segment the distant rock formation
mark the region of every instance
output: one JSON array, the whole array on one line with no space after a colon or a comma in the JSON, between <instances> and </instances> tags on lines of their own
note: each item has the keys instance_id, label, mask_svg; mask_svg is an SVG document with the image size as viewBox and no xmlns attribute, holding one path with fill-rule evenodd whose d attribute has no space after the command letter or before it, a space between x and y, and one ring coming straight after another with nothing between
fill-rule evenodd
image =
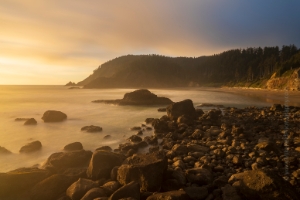
<instances>
[{"instance_id":1,"label":"distant rock formation","mask_svg":"<svg viewBox=\"0 0 300 200\"><path fill-rule=\"evenodd\" d=\"M76 86L76 83L74 82L70 82L72 81L68 82L65 86Z\"/></svg>"},{"instance_id":2,"label":"distant rock formation","mask_svg":"<svg viewBox=\"0 0 300 200\"><path fill-rule=\"evenodd\" d=\"M36 125L37 123L37 121L33 118L29 118L31 119L26 120L24 124L25 125Z\"/></svg>"},{"instance_id":3,"label":"distant rock formation","mask_svg":"<svg viewBox=\"0 0 300 200\"><path fill-rule=\"evenodd\" d=\"M156 97L158 96L154 94L149 91L150 90L144 89L140 89L129 93L126 93L123 98L124 99L110 100L96 100L91 102L98 103L116 104L119 105L167 105L173 103L169 98L163 97Z\"/></svg>"}]
</instances>

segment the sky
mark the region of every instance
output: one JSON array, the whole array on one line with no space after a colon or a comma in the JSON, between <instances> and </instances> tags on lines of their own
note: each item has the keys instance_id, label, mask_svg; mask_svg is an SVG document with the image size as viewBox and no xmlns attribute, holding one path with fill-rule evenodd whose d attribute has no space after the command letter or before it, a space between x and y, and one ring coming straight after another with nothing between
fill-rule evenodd
<instances>
[{"instance_id":1,"label":"sky","mask_svg":"<svg viewBox=\"0 0 300 200\"><path fill-rule=\"evenodd\" d=\"M174 57L179 56L195 57L220 53L226 50L238 48L273 46L278 46L294 44L300 49L300 1L296 0L285 1L281 0L249 0L153 0L149 1L137 0L62 0L58 1L48 0L0 0L0 85L61 85L71 81L78 82L86 78L101 64L116 57L131 54L160 54Z\"/></svg>"}]
</instances>

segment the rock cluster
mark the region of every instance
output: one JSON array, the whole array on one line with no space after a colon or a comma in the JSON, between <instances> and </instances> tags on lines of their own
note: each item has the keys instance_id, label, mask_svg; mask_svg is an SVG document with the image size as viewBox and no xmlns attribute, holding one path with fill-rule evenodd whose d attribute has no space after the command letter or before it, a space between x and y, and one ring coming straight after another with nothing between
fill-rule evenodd
<instances>
[{"instance_id":1,"label":"rock cluster","mask_svg":"<svg viewBox=\"0 0 300 200\"><path fill-rule=\"evenodd\" d=\"M93 152L81 150L66 151L52 154L41 169L24 169L0 174L0 197L13 197L16 191L28 196L32 199L71 200L130 199L134 200L191 199L207 200L220 199L228 200L299 199L300 184L300 130L300 107L289 107L289 121L285 122L286 118L283 107L278 105L263 108L249 107L242 109L233 108L213 109L205 113L194 109L191 99L169 105L166 115L158 119L148 118L146 123L151 123L154 129L154 135L142 137L135 134L128 138L128 142L121 144L114 150L107 146L101 147ZM138 153L145 147L149 148L149 153ZM289 129L288 133L284 132L287 122Z\"/></svg>"},{"instance_id":2,"label":"rock cluster","mask_svg":"<svg viewBox=\"0 0 300 200\"><path fill-rule=\"evenodd\" d=\"M126 93L123 98L124 99L110 100L96 100L91 102L98 103L104 103L122 105L168 105L172 103L172 102L169 98L163 97L159 97L148 90L146 89L139 89L141 90L136 90L132 92Z\"/></svg>"}]
</instances>

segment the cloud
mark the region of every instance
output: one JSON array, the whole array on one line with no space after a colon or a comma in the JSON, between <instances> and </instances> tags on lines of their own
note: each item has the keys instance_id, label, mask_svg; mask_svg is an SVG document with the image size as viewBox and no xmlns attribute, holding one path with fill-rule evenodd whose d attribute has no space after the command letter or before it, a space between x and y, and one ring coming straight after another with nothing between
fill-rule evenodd
<instances>
[{"instance_id":1,"label":"cloud","mask_svg":"<svg viewBox=\"0 0 300 200\"><path fill-rule=\"evenodd\" d=\"M130 54L144 54L153 53L174 56L194 56L209 55L233 48L243 48L253 46L271 46L289 44L295 44L300 46L300 28L298 24L300 13L300 2L284 2L267 0L263 2L257 0L249 1L242 1L230 0L226 1L216 0L191 1L171 0L160 1L156 0L146 1L135 0L121 1L112 0L108 1L88 0L90 1L66 0L56 2L48 0L0 0L0 54L2 58L8 58L18 60L18 65L22 67L22 63L32 63L40 69L53 68L62 70L73 68L77 72L72 72L69 76L62 72L61 79L80 81L86 74L81 72L83 68L89 73L100 64L115 57ZM47 77L49 73L36 75ZM0 71L4 69L4 65L0 66ZM37 68L31 69L33 74Z\"/></svg>"}]
</instances>

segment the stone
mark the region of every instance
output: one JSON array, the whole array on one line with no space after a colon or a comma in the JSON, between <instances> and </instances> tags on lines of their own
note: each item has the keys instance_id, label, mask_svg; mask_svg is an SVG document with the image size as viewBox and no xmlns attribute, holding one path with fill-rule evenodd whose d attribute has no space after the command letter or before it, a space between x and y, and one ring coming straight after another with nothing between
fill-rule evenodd
<instances>
[{"instance_id":1,"label":"stone","mask_svg":"<svg viewBox=\"0 0 300 200\"><path fill-rule=\"evenodd\" d=\"M248 199L296 199L294 200L300 199L299 194L292 185L281 177L277 175L277 173L273 171L261 170L249 170L251 171L246 171L242 173L232 175L228 181L238 181L239 183L237 186L238 190Z\"/></svg>"},{"instance_id":2,"label":"stone","mask_svg":"<svg viewBox=\"0 0 300 200\"><path fill-rule=\"evenodd\" d=\"M98 184L95 182L91 180L87 179L79 178L79 180L78 180L68 187L66 191L66 195L73 200L80 200L90 189L98 187Z\"/></svg>"},{"instance_id":3,"label":"stone","mask_svg":"<svg viewBox=\"0 0 300 200\"><path fill-rule=\"evenodd\" d=\"M138 200L140 199L140 187L139 183L133 181L123 186L117 190L110 196L109 200L118 200L124 198L132 198Z\"/></svg>"},{"instance_id":4,"label":"stone","mask_svg":"<svg viewBox=\"0 0 300 200\"><path fill-rule=\"evenodd\" d=\"M29 153L40 150L42 147L42 145L40 141L34 141L32 142L31 142L22 147L21 148L19 151L21 153Z\"/></svg>"},{"instance_id":5,"label":"stone","mask_svg":"<svg viewBox=\"0 0 300 200\"><path fill-rule=\"evenodd\" d=\"M74 168L87 167L91 158L93 152L89 151L81 150L80 151L60 152L55 153L49 156L49 157L45 163L44 162L43 168L51 169L57 172L61 172L69 168Z\"/></svg>"},{"instance_id":6,"label":"stone","mask_svg":"<svg viewBox=\"0 0 300 200\"><path fill-rule=\"evenodd\" d=\"M166 112L167 109L165 108L158 108L158 112Z\"/></svg>"},{"instance_id":7,"label":"stone","mask_svg":"<svg viewBox=\"0 0 300 200\"><path fill-rule=\"evenodd\" d=\"M167 168L167 160L163 152L159 151L160 152L155 152L150 154L144 155L135 155L126 159L122 165L118 169L118 174L117 179L122 185L127 184L132 181L135 181L139 183L141 187L141 191L145 191L154 192L160 190L163 179L163 176Z\"/></svg>"},{"instance_id":8,"label":"stone","mask_svg":"<svg viewBox=\"0 0 300 200\"><path fill-rule=\"evenodd\" d=\"M81 128L81 131L84 131L92 133L95 132L101 132L103 130L102 127L91 125L89 126L85 126Z\"/></svg>"},{"instance_id":9,"label":"stone","mask_svg":"<svg viewBox=\"0 0 300 200\"><path fill-rule=\"evenodd\" d=\"M204 199L208 196L208 191L206 187L187 187L185 188L184 189L184 190L191 199L203 200Z\"/></svg>"},{"instance_id":10,"label":"stone","mask_svg":"<svg viewBox=\"0 0 300 200\"><path fill-rule=\"evenodd\" d=\"M60 195L64 193L69 186L75 181L75 177L63 175L61 174L54 174L35 185L32 189L30 195L32 200L42 200L40 199L46 200L50 200L57 199Z\"/></svg>"},{"instance_id":11,"label":"stone","mask_svg":"<svg viewBox=\"0 0 300 200\"><path fill-rule=\"evenodd\" d=\"M192 117L190 118L194 118L197 116L196 111L193 104L192 100L188 99L184 100L179 102L173 103L167 107L167 113L168 117L172 120L177 120L177 118L183 115L186 115Z\"/></svg>"},{"instance_id":12,"label":"stone","mask_svg":"<svg viewBox=\"0 0 300 200\"><path fill-rule=\"evenodd\" d=\"M8 150L4 147L0 146L0 155L7 155L12 153L12 152Z\"/></svg>"},{"instance_id":13,"label":"stone","mask_svg":"<svg viewBox=\"0 0 300 200\"><path fill-rule=\"evenodd\" d=\"M22 168L4 173L0 173L0 199L11 196L15 195L17 190L19 194L23 191L27 191L31 189L34 185L50 176L50 175L49 171L43 169L33 168Z\"/></svg>"},{"instance_id":14,"label":"stone","mask_svg":"<svg viewBox=\"0 0 300 200\"><path fill-rule=\"evenodd\" d=\"M177 155L186 154L187 154L188 150L189 151L186 145L179 144L175 144L172 149L172 151L176 153Z\"/></svg>"},{"instance_id":15,"label":"stone","mask_svg":"<svg viewBox=\"0 0 300 200\"><path fill-rule=\"evenodd\" d=\"M37 121L33 118L29 118L31 119L26 120L24 124L25 125L36 125L37 123Z\"/></svg>"},{"instance_id":16,"label":"stone","mask_svg":"<svg viewBox=\"0 0 300 200\"><path fill-rule=\"evenodd\" d=\"M79 200L93 200L99 197L99 198L106 197L108 196L107 191L101 187L97 188L93 188L87 191L86 194Z\"/></svg>"},{"instance_id":17,"label":"stone","mask_svg":"<svg viewBox=\"0 0 300 200\"><path fill-rule=\"evenodd\" d=\"M111 152L112 150L112 148L108 146L103 146L98 148L97 147L96 151L100 150L107 151Z\"/></svg>"},{"instance_id":18,"label":"stone","mask_svg":"<svg viewBox=\"0 0 300 200\"><path fill-rule=\"evenodd\" d=\"M228 184L225 185L225 186L221 188L222 192L222 196L223 200L242 200L242 199L238 194L235 188L232 186Z\"/></svg>"},{"instance_id":19,"label":"stone","mask_svg":"<svg viewBox=\"0 0 300 200\"><path fill-rule=\"evenodd\" d=\"M105 151L99 150L101 151L96 151L94 152L90 161L89 166L87 170L87 176L92 179L95 180L102 178L109 178L111 170L116 166L120 166L125 159L125 156L122 155L117 153Z\"/></svg>"},{"instance_id":20,"label":"stone","mask_svg":"<svg viewBox=\"0 0 300 200\"><path fill-rule=\"evenodd\" d=\"M79 142L75 142L71 143L65 146L64 149L66 151L72 151L83 150L83 147L81 143Z\"/></svg>"},{"instance_id":21,"label":"stone","mask_svg":"<svg viewBox=\"0 0 300 200\"><path fill-rule=\"evenodd\" d=\"M130 141L133 142L141 142L142 140L142 138L136 135L133 135L127 139Z\"/></svg>"},{"instance_id":22,"label":"stone","mask_svg":"<svg viewBox=\"0 0 300 200\"><path fill-rule=\"evenodd\" d=\"M191 183L195 183L199 185L204 185L211 184L213 179L212 174L208 169L200 168L192 168L194 169L190 169L186 170L186 176L187 180Z\"/></svg>"},{"instance_id":23,"label":"stone","mask_svg":"<svg viewBox=\"0 0 300 200\"><path fill-rule=\"evenodd\" d=\"M110 181L106 183L102 186L102 187L109 191L111 191L111 193L115 192L116 190L120 188L120 186L121 186L119 182L115 181Z\"/></svg>"},{"instance_id":24,"label":"stone","mask_svg":"<svg viewBox=\"0 0 300 200\"><path fill-rule=\"evenodd\" d=\"M67 119L67 115L64 113L60 111L50 110L46 111L43 115L42 120L43 118L44 122L59 122L63 121Z\"/></svg>"},{"instance_id":25,"label":"stone","mask_svg":"<svg viewBox=\"0 0 300 200\"><path fill-rule=\"evenodd\" d=\"M173 191L170 191L162 193L156 193L148 197L146 200L189 200L190 198L186 192L182 190L177 190Z\"/></svg>"},{"instance_id":26,"label":"stone","mask_svg":"<svg viewBox=\"0 0 300 200\"><path fill-rule=\"evenodd\" d=\"M209 152L209 148L207 147L195 144L188 144L187 147L188 151L191 152L205 152L203 153Z\"/></svg>"}]
</instances>

